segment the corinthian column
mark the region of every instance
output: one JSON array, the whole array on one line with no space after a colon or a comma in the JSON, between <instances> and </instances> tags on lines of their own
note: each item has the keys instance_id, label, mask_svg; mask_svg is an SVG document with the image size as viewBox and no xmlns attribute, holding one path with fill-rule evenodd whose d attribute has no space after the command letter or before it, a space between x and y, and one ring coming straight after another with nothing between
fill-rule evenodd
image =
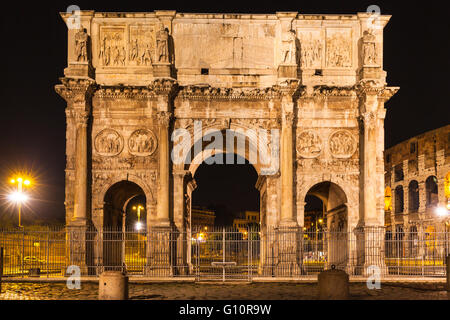
<instances>
[{"instance_id":1,"label":"corinthian column","mask_svg":"<svg viewBox=\"0 0 450 320\"><path fill-rule=\"evenodd\" d=\"M74 204L73 221L76 222L85 223L87 216L87 187L88 165L87 130L89 117L89 113L86 111L80 111L76 116L76 137L75 160L75 175L74 198Z\"/></svg>"},{"instance_id":2,"label":"corinthian column","mask_svg":"<svg viewBox=\"0 0 450 320\"><path fill-rule=\"evenodd\" d=\"M169 188L170 160L169 143L169 127L172 114L166 111L157 112L157 116L159 125L159 190L157 210L157 222L158 226L163 226L167 227L170 226L169 207L169 195L170 197Z\"/></svg>"},{"instance_id":3,"label":"corinthian column","mask_svg":"<svg viewBox=\"0 0 450 320\"><path fill-rule=\"evenodd\" d=\"M294 213L293 206L293 189L294 185L293 172L293 132L293 112L289 111L283 111L282 118L281 145L281 182L282 186L281 191L281 219L280 224L288 226L296 224L293 214Z\"/></svg>"}]
</instances>

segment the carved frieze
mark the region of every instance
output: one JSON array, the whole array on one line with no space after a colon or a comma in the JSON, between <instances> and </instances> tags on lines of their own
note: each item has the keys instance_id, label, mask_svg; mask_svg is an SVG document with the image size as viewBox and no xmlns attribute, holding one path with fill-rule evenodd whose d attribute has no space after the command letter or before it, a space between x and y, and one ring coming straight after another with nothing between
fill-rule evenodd
<instances>
[{"instance_id":1,"label":"carved frieze","mask_svg":"<svg viewBox=\"0 0 450 320\"><path fill-rule=\"evenodd\" d=\"M153 63L154 51L155 35L154 26L150 25L141 25L137 26L130 26L130 40L128 48L129 54L128 59L129 65L136 66L149 66Z\"/></svg>"},{"instance_id":2,"label":"carved frieze","mask_svg":"<svg viewBox=\"0 0 450 320\"><path fill-rule=\"evenodd\" d=\"M346 130L338 130L331 135L329 139L329 148L331 153L333 157L338 158L349 158L355 153L356 149L356 140L350 132Z\"/></svg>"},{"instance_id":3,"label":"carved frieze","mask_svg":"<svg viewBox=\"0 0 450 320\"><path fill-rule=\"evenodd\" d=\"M300 132L297 137L297 151L300 156L304 158L315 158L319 156L322 150L322 141L317 133L313 131L308 130Z\"/></svg>"},{"instance_id":4,"label":"carved frieze","mask_svg":"<svg viewBox=\"0 0 450 320\"><path fill-rule=\"evenodd\" d=\"M99 155L106 156L114 156L119 154L123 149L124 144L122 136L116 131L108 128L101 131L97 134L94 140L94 146L96 151Z\"/></svg>"},{"instance_id":5,"label":"carved frieze","mask_svg":"<svg viewBox=\"0 0 450 320\"><path fill-rule=\"evenodd\" d=\"M324 48L320 30L314 31L310 31L299 31L298 36L300 40L300 57L301 67L305 69L309 68L314 69L322 69L323 46Z\"/></svg>"},{"instance_id":6,"label":"carved frieze","mask_svg":"<svg viewBox=\"0 0 450 320\"><path fill-rule=\"evenodd\" d=\"M129 152L133 155L138 156L148 156L152 155L155 151L157 147L157 140L154 134L151 130L147 129L140 129L133 132L130 137L128 141Z\"/></svg>"},{"instance_id":7,"label":"carved frieze","mask_svg":"<svg viewBox=\"0 0 450 320\"><path fill-rule=\"evenodd\" d=\"M190 86L186 86L182 87L177 96L177 98L193 100L263 100L279 99L281 95L276 88L259 88L255 89L237 88L226 88L206 86L199 86L194 85Z\"/></svg>"},{"instance_id":8,"label":"carved frieze","mask_svg":"<svg viewBox=\"0 0 450 320\"><path fill-rule=\"evenodd\" d=\"M351 67L352 63L352 34L351 29L336 29L330 28L326 30L326 63L327 67L333 67L342 68Z\"/></svg>"},{"instance_id":9,"label":"carved frieze","mask_svg":"<svg viewBox=\"0 0 450 320\"><path fill-rule=\"evenodd\" d=\"M100 32L100 41L99 56L100 64L104 66L125 66L126 62L125 35L125 27L101 27Z\"/></svg>"}]
</instances>

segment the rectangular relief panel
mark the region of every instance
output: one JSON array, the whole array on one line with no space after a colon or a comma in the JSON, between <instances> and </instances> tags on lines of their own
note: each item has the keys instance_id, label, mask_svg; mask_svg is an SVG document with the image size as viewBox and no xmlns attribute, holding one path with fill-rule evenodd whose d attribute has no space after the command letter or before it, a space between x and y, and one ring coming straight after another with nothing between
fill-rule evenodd
<instances>
[{"instance_id":1,"label":"rectangular relief panel","mask_svg":"<svg viewBox=\"0 0 450 320\"><path fill-rule=\"evenodd\" d=\"M125 36L125 26L100 26L100 33L98 53L99 65L105 67L123 67L126 65L127 57L126 45Z\"/></svg>"},{"instance_id":2,"label":"rectangular relief panel","mask_svg":"<svg viewBox=\"0 0 450 320\"><path fill-rule=\"evenodd\" d=\"M326 68L351 68L353 59L352 54L353 50L352 35L352 29L348 28L326 28Z\"/></svg>"}]
</instances>

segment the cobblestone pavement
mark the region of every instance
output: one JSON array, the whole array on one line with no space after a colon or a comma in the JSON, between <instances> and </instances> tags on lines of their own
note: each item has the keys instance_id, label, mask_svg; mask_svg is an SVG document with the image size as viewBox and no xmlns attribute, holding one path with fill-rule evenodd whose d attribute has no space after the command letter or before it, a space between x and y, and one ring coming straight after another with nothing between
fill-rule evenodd
<instances>
[{"instance_id":1,"label":"cobblestone pavement","mask_svg":"<svg viewBox=\"0 0 450 320\"><path fill-rule=\"evenodd\" d=\"M259 300L315 300L319 292L316 284L276 283L226 284L180 283L159 283L155 284L129 284L129 298L135 300ZM0 300L96 300L98 296L98 285L94 283L82 283L79 290L69 290L64 283L3 283ZM381 290L369 290L364 283L350 283L351 300L360 300L450 300L450 294L445 291L443 284L424 284L408 283L382 284Z\"/></svg>"}]
</instances>

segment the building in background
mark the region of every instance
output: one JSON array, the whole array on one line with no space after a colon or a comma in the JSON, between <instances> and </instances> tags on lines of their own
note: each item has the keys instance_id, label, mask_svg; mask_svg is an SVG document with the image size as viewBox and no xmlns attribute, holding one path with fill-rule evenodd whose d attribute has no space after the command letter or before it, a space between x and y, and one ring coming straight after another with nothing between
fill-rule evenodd
<instances>
[{"instance_id":1,"label":"building in background","mask_svg":"<svg viewBox=\"0 0 450 320\"><path fill-rule=\"evenodd\" d=\"M239 214L238 217L233 220L233 226L234 228L239 230L241 233L246 234L248 228L252 226L252 225L256 225L255 226L260 224L260 213L257 211L244 211Z\"/></svg>"},{"instance_id":2,"label":"building in background","mask_svg":"<svg viewBox=\"0 0 450 320\"><path fill-rule=\"evenodd\" d=\"M407 140L385 151L385 212L386 238L398 239L408 236L412 239L403 239L414 243L414 236L422 233L431 234L437 232L450 231L449 213L450 207L450 125L427 132Z\"/></svg>"},{"instance_id":3,"label":"building in background","mask_svg":"<svg viewBox=\"0 0 450 320\"><path fill-rule=\"evenodd\" d=\"M214 227L215 219L215 212L212 210L207 209L202 207L193 206L192 208L191 219L191 225L194 230L202 229L206 230L211 229Z\"/></svg>"}]
</instances>

